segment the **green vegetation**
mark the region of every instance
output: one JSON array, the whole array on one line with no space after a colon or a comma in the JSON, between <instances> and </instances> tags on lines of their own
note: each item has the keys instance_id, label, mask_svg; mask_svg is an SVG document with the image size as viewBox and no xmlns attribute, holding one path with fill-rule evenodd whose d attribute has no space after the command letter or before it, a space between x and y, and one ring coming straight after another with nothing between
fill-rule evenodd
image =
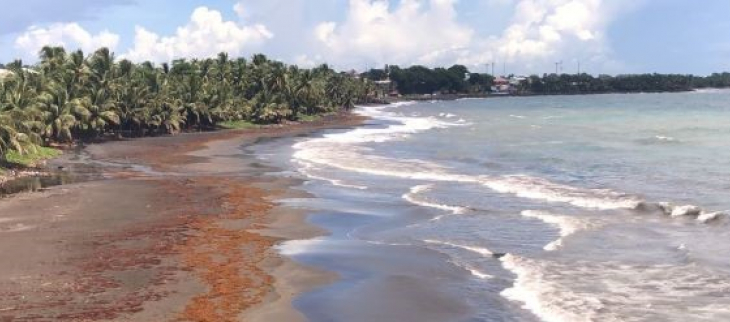
<instances>
[{"instance_id":1,"label":"green vegetation","mask_svg":"<svg viewBox=\"0 0 730 322\"><path fill-rule=\"evenodd\" d=\"M643 74L611 76L607 75L593 76L582 72L582 74L546 74L542 76L534 75L518 79L509 92L516 94L537 95L568 94L623 93L646 92L677 92L709 87L718 88L730 87L730 73L713 74L706 77L690 75L668 74ZM414 66L406 68L401 68L397 66L387 66L383 69L373 69L360 75L364 78L375 81L389 79L394 82L393 88L403 95L441 93L442 94L472 94L489 92L495 78L488 74L471 73L465 66L455 65L447 69L441 68L432 69L422 66Z\"/></svg>"},{"instance_id":2,"label":"green vegetation","mask_svg":"<svg viewBox=\"0 0 730 322\"><path fill-rule=\"evenodd\" d=\"M330 112L328 113L317 114L311 115L301 115L299 119L300 121L307 122L312 122L317 121L321 119L325 116L331 115L334 113Z\"/></svg>"},{"instance_id":3,"label":"green vegetation","mask_svg":"<svg viewBox=\"0 0 730 322\"><path fill-rule=\"evenodd\" d=\"M56 157L62 154L60 150L52 148L39 146L34 146L29 148L22 154L13 150L8 152L5 157L5 162L9 164L25 167L32 167L38 165L42 161Z\"/></svg>"},{"instance_id":4,"label":"green vegetation","mask_svg":"<svg viewBox=\"0 0 730 322\"><path fill-rule=\"evenodd\" d=\"M521 83L519 87L520 92L531 94L579 94L612 93L659 92L675 92L692 90L697 88L714 87L730 87L730 81L723 82L721 81L715 82L711 80L719 74L707 77L701 77L690 75L668 74L651 74L621 75L615 76L603 75L595 76L585 74L563 74L559 75L551 74L540 77L534 75Z\"/></svg>"},{"instance_id":5,"label":"green vegetation","mask_svg":"<svg viewBox=\"0 0 730 322\"><path fill-rule=\"evenodd\" d=\"M494 77L490 75L486 74L471 73L465 66L459 65L455 65L447 69L443 68L432 69L422 66L413 66L403 69L397 66L387 66L383 69L373 69L360 75L364 78L375 81L384 80L389 77L395 84L399 93L404 95L419 94L431 94L436 92L447 93L477 93L487 91L491 87Z\"/></svg>"},{"instance_id":6,"label":"green vegetation","mask_svg":"<svg viewBox=\"0 0 730 322\"><path fill-rule=\"evenodd\" d=\"M63 47L44 47L40 52L40 61L32 66L25 66L18 60L3 66L8 70L0 75L0 162L14 160L21 164L34 159L39 147L54 144L71 144L78 140L91 140L107 137L136 137L220 128L237 129L287 121L313 121L325 114L352 108L355 104L369 101L373 93L390 94L394 89L403 94L459 93L472 94L488 92L495 78L487 74L471 73L465 66L457 65L447 68L408 67L388 66L384 69L374 69L360 75L335 72L325 64L308 70L270 60L265 55L255 55L249 60L243 58L231 59L224 52L211 59L177 60L159 65L148 62L137 64L127 60L117 60L108 49L102 48L87 56L81 50L69 53ZM509 92L519 94L563 94L633 92L681 91L704 87L730 87L730 73L705 76L655 74L610 76L554 74L521 78ZM374 82L388 79L393 82Z\"/></svg>"},{"instance_id":7,"label":"green vegetation","mask_svg":"<svg viewBox=\"0 0 730 322\"><path fill-rule=\"evenodd\" d=\"M243 120L239 120L235 121L225 121L218 123L218 126L223 129L231 129L229 130L238 129L248 129L257 128L259 125L253 123L249 121Z\"/></svg>"},{"instance_id":8,"label":"green vegetation","mask_svg":"<svg viewBox=\"0 0 730 322\"><path fill-rule=\"evenodd\" d=\"M324 65L311 69L303 69L270 60L265 55L256 55L250 60L242 58L230 59L227 54L221 53L214 59L175 60L170 64L155 65L149 62L137 64L127 60L117 60L108 49L102 48L87 56L81 50L69 53L62 47L44 47L40 52L40 61L34 66L25 66L18 60L4 66L11 72L0 75L0 161L12 159L24 160L34 155L34 146L46 146L53 143L70 144L78 140L91 140L106 137L135 137L177 133L181 131L223 128L244 128L259 124L266 124L309 119L318 115L351 108L357 103L365 101L372 88L371 82L343 73L339 73Z\"/></svg>"}]
</instances>

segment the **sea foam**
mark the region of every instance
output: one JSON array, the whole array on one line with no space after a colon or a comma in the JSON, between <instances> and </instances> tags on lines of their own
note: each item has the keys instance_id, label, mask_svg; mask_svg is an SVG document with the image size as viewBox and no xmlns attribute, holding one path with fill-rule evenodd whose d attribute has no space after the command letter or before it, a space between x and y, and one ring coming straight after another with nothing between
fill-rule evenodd
<instances>
[{"instance_id":1,"label":"sea foam","mask_svg":"<svg viewBox=\"0 0 730 322\"><path fill-rule=\"evenodd\" d=\"M643 201L639 198L604 189L588 189L580 188L554 183L544 179L523 175L511 175L513 176L493 177L482 177L481 183L493 190L503 193L510 193L523 198L544 200L550 202L557 202L568 203L579 207L603 210L616 209L631 209L635 208Z\"/></svg>"},{"instance_id":2,"label":"sea foam","mask_svg":"<svg viewBox=\"0 0 730 322\"><path fill-rule=\"evenodd\" d=\"M457 244L455 243L437 240L424 240L425 243L438 245L465 250L471 252L487 257L493 257L494 253L490 250L484 247L473 246Z\"/></svg>"},{"instance_id":3,"label":"sea foam","mask_svg":"<svg viewBox=\"0 0 730 322\"><path fill-rule=\"evenodd\" d=\"M644 208L657 208L666 215L670 217L679 218L689 217L694 218L699 222L707 224L729 220L728 212L722 211L708 211L698 206L692 205L677 205L667 202L661 202L653 205L644 205Z\"/></svg>"},{"instance_id":4,"label":"sea foam","mask_svg":"<svg viewBox=\"0 0 730 322\"><path fill-rule=\"evenodd\" d=\"M433 189L433 184L423 185L416 186L410 189L410 192L403 195L402 198L411 203L414 204L425 207L433 208L449 212L453 214L462 214L468 211L468 208L464 207L447 205L436 203L419 196L421 194L429 191Z\"/></svg>"},{"instance_id":5,"label":"sea foam","mask_svg":"<svg viewBox=\"0 0 730 322\"><path fill-rule=\"evenodd\" d=\"M560 238L548 244L543 248L547 251L554 251L563 246L564 239L580 231L596 227L596 224L588 220L564 215L558 215L542 211L527 210L520 213L525 217L537 219L547 223L558 227L560 231Z\"/></svg>"},{"instance_id":6,"label":"sea foam","mask_svg":"<svg viewBox=\"0 0 730 322\"><path fill-rule=\"evenodd\" d=\"M330 167L366 174L424 181L473 183L480 184L496 192L514 195L518 197L557 203L566 203L578 207L597 210L608 210L621 209L638 210L652 204L638 197L606 189L593 189L576 187L553 182L546 179L521 174L498 176L474 176L455 173L449 168L436 163L418 159L390 158L372 154L366 143L378 143L405 139L414 134L435 129L469 125L466 123L452 123L433 117L413 117L400 115L386 110L391 108L413 104L413 102L403 102L387 106L369 106L358 108L357 113L391 123L383 128L363 127L345 132L327 134L320 138L305 140L294 145L295 152L292 159L323 169ZM699 221L705 223L715 222L728 217L725 212L710 212L691 207L680 207L664 205L655 204L651 207L658 208L673 217L694 216ZM463 207L440 204L417 198L417 194L412 191L402 197L412 203L456 213L466 211ZM336 179L324 178L335 184L344 184Z\"/></svg>"},{"instance_id":7,"label":"sea foam","mask_svg":"<svg viewBox=\"0 0 730 322\"><path fill-rule=\"evenodd\" d=\"M540 260L509 254L501 258L502 266L516 275L514 285L501 293L505 298L522 303L524 308L532 312L542 320L549 322L632 321L638 317L643 321L673 321L680 317L682 321L723 321L730 317L730 312L726 309L730 295L730 284L725 274L692 264L666 265L654 265L607 262Z\"/></svg>"}]
</instances>

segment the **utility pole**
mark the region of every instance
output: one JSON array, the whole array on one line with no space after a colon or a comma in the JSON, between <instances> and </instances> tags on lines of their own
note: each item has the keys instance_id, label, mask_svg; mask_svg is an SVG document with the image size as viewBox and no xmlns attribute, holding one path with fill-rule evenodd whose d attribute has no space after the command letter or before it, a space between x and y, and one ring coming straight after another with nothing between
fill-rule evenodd
<instances>
[{"instance_id":1,"label":"utility pole","mask_svg":"<svg viewBox=\"0 0 730 322\"><path fill-rule=\"evenodd\" d=\"M503 76L507 77L505 76L507 76L506 71L506 62L507 61L503 62Z\"/></svg>"},{"instance_id":2,"label":"utility pole","mask_svg":"<svg viewBox=\"0 0 730 322\"><path fill-rule=\"evenodd\" d=\"M562 68L563 62L561 61L559 62L555 62L555 74L558 75L559 75L562 70Z\"/></svg>"},{"instance_id":3,"label":"utility pole","mask_svg":"<svg viewBox=\"0 0 730 322\"><path fill-rule=\"evenodd\" d=\"M582 74L581 73L581 62L582 61L578 60L578 75Z\"/></svg>"}]
</instances>

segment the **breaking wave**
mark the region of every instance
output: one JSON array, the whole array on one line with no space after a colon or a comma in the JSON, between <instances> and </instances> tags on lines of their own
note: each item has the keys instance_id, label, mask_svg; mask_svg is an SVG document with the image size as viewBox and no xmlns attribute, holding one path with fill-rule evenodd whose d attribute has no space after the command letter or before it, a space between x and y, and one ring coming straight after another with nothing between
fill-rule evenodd
<instances>
[{"instance_id":1,"label":"breaking wave","mask_svg":"<svg viewBox=\"0 0 730 322\"><path fill-rule=\"evenodd\" d=\"M508 254L501 258L502 265L517 276L514 286L500 293L507 299L523 303L524 307L546 322L640 321L672 321L681 316L683 321L725 321L730 317L726 299L730 298L730 283L728 277L718 272L707 270L694 264L674 265L636 265L614 262L590 262L586 261L565 263L557 261L532 259L512 254ZM686 299L693 299L694 305L688 307Z\"/></svg>"},{"instance_id":2,"label":"breaking wave","mask_svg":"<svg viewBox=\"0 0 730 322\"><path fill-rule=\"evenodd\" d=\"M637 206L637 210L652 211L657 211L667 216L674 218L693 218L699 222L707 224L712 223L724 222L730 219L730 214L725 211L708 211L698 206L692 205L676 205L668 202L652 203L644 202Z\"/></svg>"},{"instance_id":3,"label":"breaking wave","mask_svg":"<svg viewBox=\"0 0 730 322\"><path fill-rule=\"evenodd\" d=\"M332 167L344 170L374 175L435 182L455 182L479 184L499 193L511 194L518 197L556 203L565 203L586 209L603 210L625 209L630 210L659 210L672 217L692 216L702 223L716 222L729 216L724 212L711 212L688 206L675 206L660 203L652 204L636 196L605 189L595 189L581 188L553 182L545 179L521 174L500 176L477 176L454 173L452 169L436 163L415 159L396 159L372 154L367 144L398 140L402 140L413 134L435 129L462 126L466 124L447 122L434 117L411 117L385 111L386 107L412 104L410 101L388 106L373 106L363 107L358 110L360 114L381 120L387 121L391 124L381 128L363 127L345 132L328 134L321 137L300 142L294 145L293 160L305 165L301 173L312 177L327 180L334 184L359 189L363 188L327 178L313 173L312 167ZM420 185L402 197L412 203L455 213L462 213L469 208L453 205L445 205L418 198L418 193L431 188L427 185Z\"/></svg>"},{"instance_id":4,"label":"breaking wave","mask_svg":"<svg viewBox=\"0 0 730 322\"><path fill-rule=\"evenodd\" d=\"M593 228L597 225L589 221L571 216L557 215L547 212L542 211L526 210L521 213L522 216L540 220L544 222L558 227L560 231L560 238L548 244L543 248L547 251L554 251L563 246L564 239L578 232L579 231Z\"/></svg>"},{"instance_id":5,"label":"breaking wave","mask_svg":"<svg viewBox=\"0 0 730 322\"><path fill-rule=\"evenodd\" d=\"M454 243L436 240L424 240L425 243L450 248L458 249L470 252L481 256L482 257L495 257L495 254L490 250L486 248L482 247L471 246L456 244ZM489 279L494 277L489 274L483 272L477 269L470 265L457 261L452 260L451 263L464 269L468 271L471 275L476 277L480 279Z\"/></svg>"},{"instance_id":6,"label":"breaking wave","mask_svg":"<svg viewBox=\"0 0 730 322\"><path fill-rule=\"evenodd\" d=\"M433 208L449 212L453 214L463 214L467 212L468 208L464 207L447 205L432 202L417 195L424 193L433 189L433 185L419 185L411 188L410 192L403 195L402 198L413 204L425 207Z\"/></svg>"},{"instance_id":7,"label":"breaking wave","mask_svg":"<svg viewBox=\"0 0 730 322\"><path fill-rule=\"evenodd\" d=\"M493 257L495 253L488 249L483 247L472 246L456 244L454 243L436 240L424 240L425 243L438 245L445 246L453 248L465 250L471 252L487 257Z\"/></svg>"},{"instance_id":8,"label":"breaking wave","mask_svg":"<svg viewBox=\"0 0 730 322\"><path fill-rule=\"evenodd\" d=\"M674 145L682 143L680 140L673 137L658 135L650 138L640 139L636 141L640 144L645 145Z\"/></svg>"},{"instance_id":9,"label":"breaking wave","mask_svg":"<svg viewBox=\"0 0 730 322\"><path fill-rule=\"evenodd\" d=\"M604 189L583 189L551 182L545 179L522 175L514 175L498 178L489 178L482 181L482 184L498 192L505 193L510 193L522 198L543 200L550 202L557 202L568 203L579 207L603 210L616 209L632 209L638 206L643 200L636 197Z\"/></svg>"}]
</instances>

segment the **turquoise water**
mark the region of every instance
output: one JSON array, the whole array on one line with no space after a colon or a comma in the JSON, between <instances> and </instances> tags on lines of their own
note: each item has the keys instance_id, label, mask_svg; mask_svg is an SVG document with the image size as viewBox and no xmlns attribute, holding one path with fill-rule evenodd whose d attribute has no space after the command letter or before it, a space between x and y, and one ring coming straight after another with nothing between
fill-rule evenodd
<instances>
[{"instance_id":1,"label":"turquoise water","mask_svg":"<svg viewBox=\"0 0 730 322\"><path fill-rule=\"evenodd\" d=\"M730 91L707 91L676 94L655 94L527 97L412 103L360 108L358 112L371 117L367 125L356 129L332 131L319 137L260 148L270 157L294 168L308 183L302 187L317 198L286 202L313 210L312 222L331 231L331 236L283 245L282 252L300 261L340 273L342 280L300 297L295 304L314 321L694 321L730 321L730 231L726 211L730 209Z\"/></svg>"}]
</instances>

